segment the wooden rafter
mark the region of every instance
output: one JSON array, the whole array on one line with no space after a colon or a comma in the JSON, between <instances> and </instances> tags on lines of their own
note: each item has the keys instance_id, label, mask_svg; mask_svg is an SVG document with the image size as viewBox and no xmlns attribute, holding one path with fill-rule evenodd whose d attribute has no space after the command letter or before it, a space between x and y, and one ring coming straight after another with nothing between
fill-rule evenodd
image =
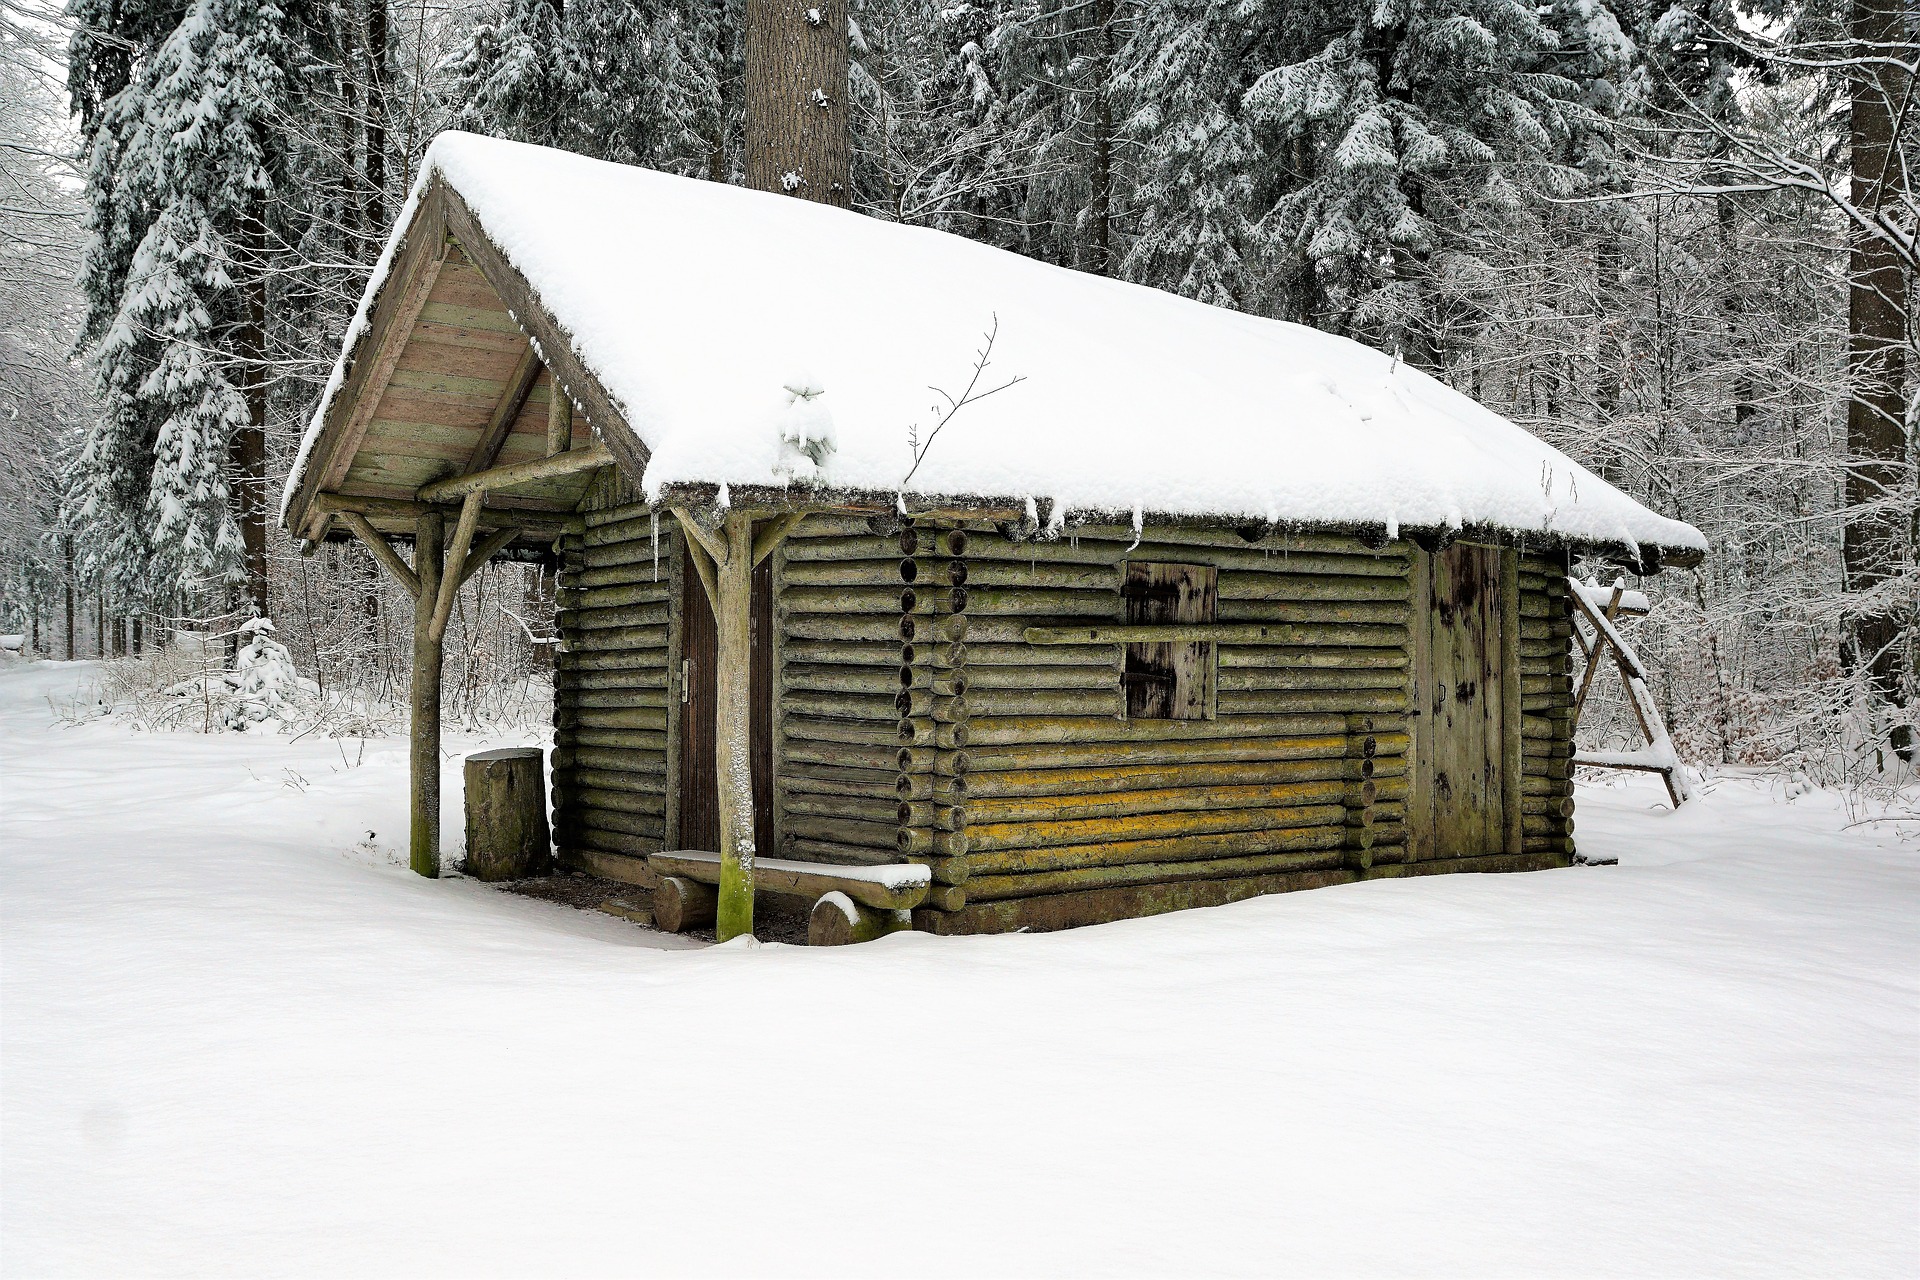
<instances>
[{"instance_id":1,"label":"wooden rafter","mask_svg":"<svg viewBox=\"0 0 1920 1280\"><path fill-rule=\"evenodd\" d=\"M540 374L544 368L532 345L528 342L492 410L488 421L467 461L463 474L473 474L492 467Z\"/></svg>"}]
</instances>

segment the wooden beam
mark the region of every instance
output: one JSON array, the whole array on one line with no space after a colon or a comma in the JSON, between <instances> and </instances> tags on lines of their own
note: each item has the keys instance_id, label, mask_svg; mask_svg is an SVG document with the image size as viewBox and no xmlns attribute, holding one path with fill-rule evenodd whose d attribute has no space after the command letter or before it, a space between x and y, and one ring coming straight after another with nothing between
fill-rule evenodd
<instances>
[{"instance_id":1,"label":"wooden beam","mask_svg":"<svg viewBox=\"0 0 1920 1280\"><path fill-rule=\"evenodd\" d=\"M752 565L756 568L770 556L805 516L807 512L790 512L767 522L756 532L753 543Z\"/></svg>"},{"instance_id":2,"label":"wooden beam","mask_svg":"<svg viewBox=\"0 0 1920 1280\"><path fill-rule=\"evenodd\" d=\"M550 383L550 395L548 411L546 452L548 456L555 456L566 452L572 448L573 423L573 402L555 378Z\"/></svg>"},{"instance_id":3,"label":"wooden beam","mask_svg":"<svg viewBox=\"0 0 1920 1280\"><path fill-rule=\"evenodd\" d=\"M420 501L432 503L497 489L503 489L592 470L614 463L613 455L603 446L596 443L586 448L570 451L564 454L447 478L422 487L417 495Z\"/></svg>"},{"instance_id":4,"label":"wooden beam","mask_svg":"<svg viewBox=\"0 0 1920 1280\"><path fill-rule=\"evenodd\" d=\"M339 487L365 435L420 312L425 305L449 253L441 183L430 184L394 258L394 265L376 300L367 327L355 344L346 379L330 403L327 419L289 511L291 529L298 527L313 535L313 495Z\"/></svg>"},{"instance_id":5,"label":"wooden beam","mask_svg":"<svg viewBox=\"0 0 1920 1280\"><path fill-rule=\"evenodd\" d=\"M419 577L400 557L385 537L376 530L364 516L357 512L339 512L340 521L359 538L373 556L416 600L422 591Z\"/></svg>"},{"instance_id":6,"label":"wooden beam","mask_svg":"<svg viewBox=\"0 0 1920 1280\"><path fill-rule=\"evenodd\" d=\"M475 490L466 495L454 536L445 556L446 565L463 567L476 529L478 517L485 498L484 491ZM457 570L443 573L429 625L429 638L437 646L442 642L453 604L462 582L461 573Z\"/></svg>"},{"instance_id":7,"label":"wooden beam","mask_svg":"<svg viewBox=\"0 0 1920 1280\"><path fill-rule=\"evenodd\" d=\"M429 511L439 509L443 515L456 514L452 506L437 508L430 504L407 499L323 493L314 498L314 509L331 516L352 512L374 519L403 521L411 525ZM540 512L490 506L480 516L479 529L513 528L527 537L549 540L578 527L578 516L560 512Z\"/></svg>"},{"instance_id":8,"label":"wooden beam","mask_svg":"<svg viewBox=\"0 0 1920 1280\"><path fill-rule=\"evenodd\" d=\"M462 586L484 567L485 563L519 535L519 530L510 528L496 531L477 543L466 557L460 568L458 579Z\"/></svg>"},{"instance_id":9,"label":"wooden beam","mask_svg":"<svg viewBox=\"0 0 1920 1280\"><path fill-rule=\"evenodd\" d=\"M706 552L715 566L720 566L726 563L729 552L728 543L724 538L717 536L692 513L681 507L673 507L673 513L695 543Z\"/></svg>"},{"instance_id":10,"label":"wooden beam","mask_svg":"<svg viewBox=\"0 0 1920 1280\"><path fill-rule=\"evenodd\" d=\"M705 589L710 602L717 599L719 565L716 561L714 551L717 546L724 553L724 544L719 544L697 524L693 517L676 507L672 511L689 535L687 545L690 559Z\"/></svg>"},{"instance_id":11,"label":"wooden beam","mask_svg":"<svg viewBox=\"0 0 1920 1280\"><path fill-rule=\"evenodd\" d=\"M488 421L464 468L465 475L480 472L492 467L543 368L530 342L523 352L493 408Z\"/></svg>"}]
</instances>

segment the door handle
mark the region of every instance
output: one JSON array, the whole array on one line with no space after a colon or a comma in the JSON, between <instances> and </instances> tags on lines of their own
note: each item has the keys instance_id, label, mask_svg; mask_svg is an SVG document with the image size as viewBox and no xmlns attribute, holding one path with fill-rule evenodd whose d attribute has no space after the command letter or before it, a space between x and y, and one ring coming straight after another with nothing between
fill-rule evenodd
<instances>
[{"instance_id":1,"label":"door handle","mask_svg":"<svg viewBox=\"0 0 1920 1280\"><path fill-rule=\"evenodd\" d=\"M680 676L680 701L683 706L690 702L690 691L692 664L691 658L683 658Z\"/></svg>"}]
</instances>

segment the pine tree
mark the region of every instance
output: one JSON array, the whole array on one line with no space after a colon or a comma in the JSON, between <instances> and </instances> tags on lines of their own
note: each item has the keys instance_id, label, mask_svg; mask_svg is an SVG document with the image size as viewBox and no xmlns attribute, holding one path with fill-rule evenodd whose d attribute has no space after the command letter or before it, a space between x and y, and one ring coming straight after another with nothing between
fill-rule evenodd
<instances>
[{"instance_id":1,"label":"pine tree","mask_svg":"<svg viewBox=\"0 0 1920 1280\"><path fill-rule=\"evenodd\" d=\"M160 583L205 602L218 591L251 582L256 605L265 604L263 492L239 493L240 485L264 489L264 452L243 438L264 431L257 335L265 268L260 248L281 162L273 122L287 89L290 52L283 11L270 0L195 0L176 28L101 107L94 133L88 186L90 242L81 269L88 310L82 332L105 401L100 421L82 450L75 492L79 517L105 535L87 540L86 554L133 599ZM250 463L237 478L228 461L237 452ZM249 507L252 527L243 535L239 516Z\"/></svg>"},{"instance_id":2,"label":"pine tree","mask_svg":"<svg viewBox=\"0 0 1920 1280\"><path fill-rule=\"evenodd\" d=\"M1257 249L1255 183L1264 157L1241 112L1240 100L1247 87L1243 52L1249 40L1245 7L1228 0L1158 0L1142 9L1115 78L1115 93L1130 106L1122 133L1139 151L1131 205L1139 210L1137 229L1120 271L1127 278L1221 306L1248 310L1260 307L1253 256Z\"/></svg>"},{"instance_id":3,"label":"pine tree","mask_svg":"<svg viewBox=\"0 0 1920 1280\"><path fill-rule=\"evenodd\" d=\"M450 67L456 96L463 105L455 119L461 127L569 150L613 161L710 176L723 138L722 77L729 45L721 0L681 4L660 0L510 0L498 20L477 24Z\"/></svg>"},{"instance_id":4,"label":"pine tree","mask_svg":"<svg viewBox=\"0 0 1920 1280\"><path fill-rule=\"evenodd\" d=\"M1534 6L1513 0L1319 0L1288 16L1294 44L1285 62L1259 76L1244 104L1291 172L1290 186L1265 218L1269 240L1292 284L1281 309L1323 327L1361 337L1431 368L1444 363L1443 336L1488 282L1475 245L1499 231L1531 191L1565 189L1566 178L1555 165L1579 108L1570 82L1539 67L1556 39ZM1305 43L1326 30L1337 33L1321 42Z\"/></svg>"}]
</instances>

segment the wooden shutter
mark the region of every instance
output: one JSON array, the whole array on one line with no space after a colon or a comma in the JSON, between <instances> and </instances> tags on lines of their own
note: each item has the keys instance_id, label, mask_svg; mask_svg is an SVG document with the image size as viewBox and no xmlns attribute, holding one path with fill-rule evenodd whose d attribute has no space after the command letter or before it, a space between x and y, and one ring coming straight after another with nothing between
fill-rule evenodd
<instances>
[{"instance_id":1,"label":"wooden shutter","mask_svg":"<svg viewBox=\"0 0 1920 1280\"><path fill-rule=\"evenodd\" d=\"M1151 719L1210 719L1214 711L1214 645L1206 640L1128 644L1123 661L1122 678L1128 718ZM1217 570L1213 566L1126 561L1121 591L1126 624L1210 623L1216 620Z\"/></svg>"}]
</instances>

